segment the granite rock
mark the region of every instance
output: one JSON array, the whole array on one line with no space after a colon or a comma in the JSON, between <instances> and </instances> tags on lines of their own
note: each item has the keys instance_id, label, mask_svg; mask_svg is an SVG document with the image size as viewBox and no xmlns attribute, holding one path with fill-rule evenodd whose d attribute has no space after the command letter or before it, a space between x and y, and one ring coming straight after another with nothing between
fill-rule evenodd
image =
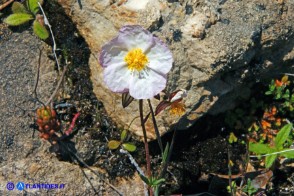
<instances>
[{"instance_id":1,"label":"granite rock","mask_svg":"<svg viewBox=\"0 0 294 196\"><path fill-rule=\"evenodd\" d=\"M203 115L208 113L215 114L234 107L236 98L250 96L250 89L254 83L267 79L274 74L288 69L293 62L293 34L294 2L289 0L280 1L252 0L237 1L233 0L224 1L214 0L182 0L176 1L154 0L135 1L131 0L112 0L94 1L58 0L59 4L63 7L89 45L92 53L89 62L92 72L91 77L96 95L103 103L108 113L120 127L127 127L133 119L135 119L130 128L137 135L142 136L138 114L138 104L134 101L126 110L121 107L121 95L110 92L103 83L102 76L103 71L97 59L102 45L117 35L118 31L123 25L132 24L139 24L167 43L174 56L174 64L169 76L166 92L171 92L178 89L184 89L188 90L188 96L185 100L186 112L184 116L180 118L170 116L167 111L158 116L159 129L162 135L174 126L181 130L188 128ZM151 120L147 120L148 137L153 140L155 136ZM158 101L153 100L152 104L156 107ZM274 77L281 77L277 73ZM147 105L144 110L148 110Z\"/></svg>"}]
</instances>

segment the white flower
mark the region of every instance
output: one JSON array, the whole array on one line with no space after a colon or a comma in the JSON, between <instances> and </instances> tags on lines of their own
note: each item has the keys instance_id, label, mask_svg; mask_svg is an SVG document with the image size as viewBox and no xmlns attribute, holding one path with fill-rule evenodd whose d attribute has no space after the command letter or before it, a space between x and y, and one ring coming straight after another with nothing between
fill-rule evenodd
<instances>
[{"instance_id":1,"label":"white flower","mask_svg":"<svg viewBox=\"0 0 294 196\"><path fill-rule=\"evenodd\" d=\"M162 41L155 37L148 31L137 25L125 26L120 29L118 36L103 46L99 59L100 63L104 68L104 81L110 90L121 93L127 92L136 99L148 99L153 97L162 91L166 85L166 77L172 66L173 59L170 51L166 45Z\"/></svg>"}]
</instances>

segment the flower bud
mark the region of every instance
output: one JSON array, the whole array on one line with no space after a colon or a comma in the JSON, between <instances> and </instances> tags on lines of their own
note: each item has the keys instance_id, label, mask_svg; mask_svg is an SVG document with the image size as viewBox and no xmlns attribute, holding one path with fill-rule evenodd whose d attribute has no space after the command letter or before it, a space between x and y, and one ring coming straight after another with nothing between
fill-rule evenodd
<instances>
[{"instance_id":1,"label":"flower bud","mask_svg":"<svg viewBox=\"0 0 294 196\"><path fill-rule=\"evenodd\" d=\"M39 126L42 126L43 124L43 120L39 118L36 120L36 124Z\"/></svg>"},{"instance_id":2,"label":"flower bud","mask_svg":"<svg viewBox=\"0 0 294 196\"><path fill-rule=\"evenodd\" d=\"M51 112L51 117L54 118L56 117L56 113L55 110L52 109Z\"/></svg>"},{"instance_id":3,"label":"flower bud","mask_svg":"<svg viewBox=\"0 0 294 196\"><path fill-rule=\"evenodd\" d=\"M50 127L47 125L44 126L45 131L49 131Z\"/></svg>"},{"instance_id":4,"label":"flower bud","mask_svg":"<svg viewBox=\"0 0 294 196\"><path fill-rule=\"evenodd\" d=\"M170 98L170 102L173 102L182 100L183 98L187 96L187 94L186 90L182 89L177 91L176 91L170 95L169 100Z\"/></svg>"},{"instance_id":5,"label":"flower bud","mask_svg":"<svg viewBox=\"0 0 294 196\"><path fill-rule=\"evenodd\" d=\"M47 140L48 140L50 136L48 135L50 134L44 133L43 136L44 139Z\"/></svg>"},{"instance_id":6,"label":"flower bud","mask_svg":"<svg viewBox=\"0 0 294 196\"><path fill-rule=\"evenodd\" d=\"M49 132L50 135L53 135L55 132L52 128Z\"/></svg>"},{"instance_id":7,"label":"flower bud","mask_svg":"<svg viewBox=\"0 0 294 196\"><path fill-rule=\"evenodd\" d=\"M43 131L43 127L41 126L39 126L38 129L41 133Z\"/></svg>"},{"instance_id":8,"label":"flower bud","mask_svg":"<svg viewBox=\"0 0 294 196\"><path fill-rule=\"evenodd\" d=\"M44 123L48 123L48 122L50 118L49 116L45 116L44 118L43 116L43 121Z\"/></svg>"}]
</instances>

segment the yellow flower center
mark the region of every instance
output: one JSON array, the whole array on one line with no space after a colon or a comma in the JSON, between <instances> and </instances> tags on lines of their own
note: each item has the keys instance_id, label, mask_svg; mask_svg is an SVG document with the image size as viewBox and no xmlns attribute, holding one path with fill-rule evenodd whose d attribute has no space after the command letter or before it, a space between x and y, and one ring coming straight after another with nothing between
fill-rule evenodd
<instances>
[{"instance_id":1,"label":"yellow flower center","mask_svg":"<svg viewBox=\"0 0 294 196\"><path fill-rule=\"evenodd\" d=\"M177 102L173 102L170 107L170 110L169 111L171 115L176 115L180 116L184 114L185 112L185 107L183 103Z\"/></svg>"},{"instance_id":2,"label":"yellow flower center","mask_svg":"<svg viewBox=\"0 0 294 196\"><path fill-rule=\"evenodd\" d=\"M148 63L148 59L146 55L145 55L141 49L137 48L129 51L125 57L124 60L127 64L129 70L134 71L140 71L144 69L145 68L147 63Z\"/></svg>"}]
</instances>

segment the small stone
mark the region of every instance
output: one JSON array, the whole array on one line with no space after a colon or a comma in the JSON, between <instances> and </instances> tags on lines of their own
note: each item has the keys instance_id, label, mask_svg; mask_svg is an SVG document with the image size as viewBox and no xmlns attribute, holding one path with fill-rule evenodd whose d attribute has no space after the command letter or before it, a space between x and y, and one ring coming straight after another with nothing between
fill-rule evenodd
<instances>
[{"instance_id":1,"label":"small stone","mask_svg":"<svg viewBox=\"0 0 294 196\"><path fill-rule=\"evenodd\" d=\"M180 41L182 37L182 32L178 29L174 31L173 34L173 40L176 42Z\"/></svg>"},{"instance_id":2,"label":"small stone","mask_svg":"<svg viewBox=\"0 0 294 196\"><path fill-rule=\"evenodd\" d=\"M6 144L8 147L13 145L14 141L14 136L7 135L6 140Z\"/></svg>"},{"instance_id":3,"label":"small stone","mask_svg":"<svg viewBox=\"0 0 294 196\"><path fill-rule=\"evenodd\" d=\"M221 19L221 21L222 23L227 25L230 24L230 20L228 19Z\"/></svg>"},{"instance_id":4,"label":"small stone","mask_svg":"<svg viewBox=\"0 0 294 196\"><path fill-rule=\"evenodd\" d=\"M192 6L187 4L185 7L186 14L189 15L193 13L193 7Z\"/></svg>"},{"instance_id":5,"label":"small stone","mask_svg":"<svg viewBox=\"0 0 294 196\"><path fill-rule=\"evenodd\" d=\"M256 10L259 11L264 11L266 8L264 4L256 4Z\"/></svg>"}]
</instances>

